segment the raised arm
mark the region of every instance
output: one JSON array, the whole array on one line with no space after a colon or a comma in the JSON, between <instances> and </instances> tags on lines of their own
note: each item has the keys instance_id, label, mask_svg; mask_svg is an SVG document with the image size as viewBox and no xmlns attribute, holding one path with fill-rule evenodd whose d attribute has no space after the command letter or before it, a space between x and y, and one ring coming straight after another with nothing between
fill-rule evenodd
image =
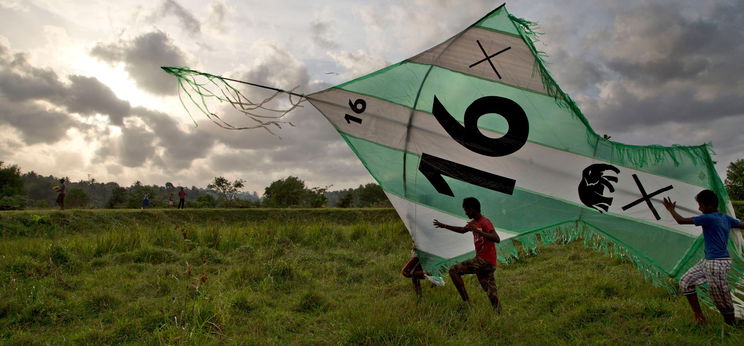
<instances>
[{"instance_id":1,"label":"raised arm","mask_svg":"<svg viewBox=\"0 0 744 346\"><path fill-rule=\"evenodd\" d=\"M454 232L461 233L466 233L470 231L464 227L453 226L444 224L435 219L433 221L433 225L437 228L443 228Z\"/></svg>"},{"instance_id":2,"label":"raised arm","mask_svg":"<svg viewBox=\"0 0 744 346\"><path fill-rule=\"evenodd\" d=\"M667 197L666 196L663 200L664 207L666 208L678 224L693 224L693 222L692 218L687 218L683 217L677 213L675 209L676 207L676 202L677 201L673 202Z\"/></svg>"},{"instance_id":3,"label":"raised arm","mask_svg":"<svg viewBox=\"0 0 744 346\"><path fill-rule=\"evenodd\" d=\"M476 227L472 227L472 232L477 234L489 241L497 243L500 243L500 238L498 234L495 230L490 230L492 231L488 232L481 230Z\"/></svg>"}]
</instances>

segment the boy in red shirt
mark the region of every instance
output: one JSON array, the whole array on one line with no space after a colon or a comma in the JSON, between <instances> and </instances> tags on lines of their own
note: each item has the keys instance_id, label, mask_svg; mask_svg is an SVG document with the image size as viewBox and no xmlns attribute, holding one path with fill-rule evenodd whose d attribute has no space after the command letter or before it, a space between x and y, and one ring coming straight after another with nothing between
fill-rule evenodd
<instances>
[{"instance_id":1,"label":"boy in red shirt","mask_svg":"<svg viewBox=\"0 0 744 346\"><path fill-rule=\"evenodd\" d=\"M442 223L435 219L433 221L434 226L438 228L444 228L451 231L459 233L472 232L476 251L476 257L456 264L450 268L449 273L453 283L464 301L468 303L469 299L461 274L476 274L479 282L484 291L486 291L491 304L497 312L501 312L501 307L498 297L493 273L496 265L496 253L495 244L501 241L493 226L489 220L481 214L480 203L475 197L468 197L463 200L463 208L466 214L471 220L466 226L462 227L447 225Z\"/></svg>"}]
</instances>

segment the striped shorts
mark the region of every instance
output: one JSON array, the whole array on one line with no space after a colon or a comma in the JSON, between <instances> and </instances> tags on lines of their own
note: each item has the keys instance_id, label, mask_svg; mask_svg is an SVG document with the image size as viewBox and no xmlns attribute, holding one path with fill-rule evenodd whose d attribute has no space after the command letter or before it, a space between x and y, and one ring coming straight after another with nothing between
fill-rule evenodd
<instances>
[{"instance_id":1,"label":"striped shorts","mask_svg":"<svg viewBox=\"0 0 744 346\"><path fill-rule=\"evenodd\" d=\"M680 290L686 295L695 294L696 285L707 284L709 294L718 309L722 313L732 313L734 310L732 299L730 294L727 280L728 272L731 266L731 260L728 258L720 259L703 259L697 264L685 273L680 280Z\"/></svg>"}]
</instances>

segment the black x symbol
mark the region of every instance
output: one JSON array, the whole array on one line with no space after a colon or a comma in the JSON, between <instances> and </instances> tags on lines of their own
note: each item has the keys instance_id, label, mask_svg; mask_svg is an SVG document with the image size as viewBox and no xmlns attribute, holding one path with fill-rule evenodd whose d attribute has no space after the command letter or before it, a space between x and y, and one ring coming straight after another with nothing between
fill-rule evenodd
<instances>
[{"instance_id":1,"label":"black x symbol","mask_svg":"<svg viewBox=\"0 0 744 346\"><path fill-rule=\"evenodd\" d=\"M511 48L510 46L499 51L491 55L488 55L479 40L476 40L477 43L485 57L485 58L478 61L477 61L469 66L469 68L471 68L485 61L488 61L490 65L498 77L500 79L502 78L501 77L499 73L496 69L493 63L490 59L494 57L499 54L503 53Z\"/></svg>"},{"instance_id":2,"label":"black x symbol","mask_svg":"<svg viewBox=\"0 0 744 346\"><path fill-rule=\"evenodd\" d=\"M638 178L636 174L632 174L633 177L641 193L642 197L622 207L623 212L624 211L644 201L645 201L648 206L657 220L661 219L658 213L651 202L651 198L663 192L673 189L673 186L671 185L658 190L650 194L646 194L645 190Z\"/></svg>"}]
</instances>

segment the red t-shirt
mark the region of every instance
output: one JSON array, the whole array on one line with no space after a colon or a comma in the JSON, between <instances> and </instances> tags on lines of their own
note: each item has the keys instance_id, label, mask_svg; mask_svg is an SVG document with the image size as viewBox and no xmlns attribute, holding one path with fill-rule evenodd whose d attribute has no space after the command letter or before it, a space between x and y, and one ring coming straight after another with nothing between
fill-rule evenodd
<instances>
[{"instance_id":1,"label":"red t-shirt","mask_svg":"<svg viewBox=\"0 0 744 346\"><path fill-rule=\"evenodd\" d=\"M179 199L185 199L186 194L185 190L181 190L180 192L179 190L178 196L179 194Z\"/></svg>"},{"instance_id":2,"label":"red t-shirt","mask_svg":"<svg viewBox=\"0 0 744 346\"><path fill-rule=\"evenodd\" d=\"M487 240L483 237L475 233L473 233L475 249L476 249L476 256L481 258L495 266L496 266L496 252L495 243ZM479 219L470 221L467 225L473 225L486 233L495 232L494 228L491 222L485 216L481 216Z\"/></svg>"}]
</instances>

